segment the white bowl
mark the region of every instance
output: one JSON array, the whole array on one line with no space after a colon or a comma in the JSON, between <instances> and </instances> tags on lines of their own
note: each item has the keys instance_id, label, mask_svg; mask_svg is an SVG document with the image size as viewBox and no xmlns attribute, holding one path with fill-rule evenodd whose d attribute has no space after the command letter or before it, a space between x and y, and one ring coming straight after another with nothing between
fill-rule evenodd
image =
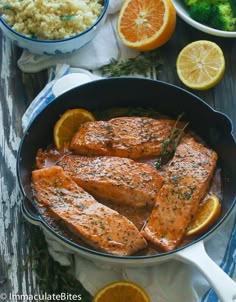
<instances>
[{"instance_id":1,"label":"white bowl","mask_svg":"<svg viewBox=\"0 0 236 302\"><path fill-rule=\"evenodd\" d=\"M14 44L22 48L27 50L32 53L43 55L43 54L48 55L53 55L70 53L82 47L96 36L98 32L101 28L104 23L107 10L109 4L109 0L103 0L103 9L100 15L94 24L90 27L81 33L72 37L60 40L43 40L30 38L22 34L15 31L0 17L0 27L6 36L11 39Z\"/></svg>"},{"instance_id":2,"label":"white bowl","mask_svg":"<svg viewBox=\"0 0 236 302\"><path fill-rule=\"evenodd\" d=\"M181 18L187 23L193 27L203 32L216 36L222 37L235 38L236 36L236 31L232 32L228 31L224 31L215 29L206 25L204 25L196 21L191 18L188 12L188 10L183 2L183 0L172 0L172 2L175 7L177 13L180 18Z\"/></svg>"}]
</instances>

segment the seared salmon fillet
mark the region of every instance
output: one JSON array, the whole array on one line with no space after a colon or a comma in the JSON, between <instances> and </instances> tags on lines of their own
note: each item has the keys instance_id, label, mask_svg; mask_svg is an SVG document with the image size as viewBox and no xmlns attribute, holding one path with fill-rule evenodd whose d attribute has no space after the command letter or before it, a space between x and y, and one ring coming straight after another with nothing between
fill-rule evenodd
<instances>
[{"instance_id":1,"label":"seared salmon fillet","mask_svg":"<svg viewBox=\"0 0 236 302\"><path fill-rule=\"evenodd\" d=\"M64 172L72 178L78 185L91 194L97 199L102 200L108 200L117 203L124 204L136 207L153 206L156 199L157 193L161 187L163 182L163 177L157 173L156 169L147 164L134 162L132 159L106 156L94 157L90 157L75 155L65 155L57 164L63 167Z\"/></svg>"},{"instance_id":2,"label":"seared salmon fillet","mask_svg":"<svg viewBox=\"0 0 236 302\"><path fill-rule=\"evenodd\" d=\"M132 222L117 212L99 203L88 193L80 187L68 176L64 173L62 168L58 166L52 166L52 167L36 170L32 172L32 186L35 200L39 207L49 212L56 219L62 220L68 228L71 231L77 235L85 242L95 249L111 254L122 256L130 255L146 247L147 243L143 237Z\"/></svg>"},{"instance_id":3,"label":"seared salmon fillet","mask_svg":"<svg viewBox=\"0 0 236 302\"><path fill-rule=\"evenodd\" d=\"M164 184L158 194L156 203L145 227L141 233L145 238L165 251L170 251L176 248L181 242L186 232L186 230L190 222L194 217L201 201L205 196L209 188L209 184L212 178L216 165L217 159L217 155L214 151L207 148L190 137L184 137L177 148L174 156L168 166L166 173L166 178Z\"/></svg>"},{"instance_id":4,"label":"seared salmon fillet","mask_svg":"<svg viewBox=\"0 0 236 302\"><path fill-rule=\"evenodd\" d=\"M158 156L162 149L162 144L170 135L174 125L176 124L176 120L160 119L156 119L145 117L120 117L105 121L85 122L71 140L70 149L76 153L82 155L103 155L125 157L136 159L151 156ZM177 125L179 126L183 126L183 121Z\"/></svg>"}]
</instances>

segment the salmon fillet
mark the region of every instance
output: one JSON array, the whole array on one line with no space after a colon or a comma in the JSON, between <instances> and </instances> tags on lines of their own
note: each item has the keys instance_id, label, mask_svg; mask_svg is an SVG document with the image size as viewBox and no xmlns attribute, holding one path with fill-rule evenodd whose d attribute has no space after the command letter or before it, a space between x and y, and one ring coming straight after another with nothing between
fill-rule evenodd
<instances>
[{"instance_id":1,"label":"salmon fillet","mask_svg":"<svg viewBox=\"0 0 236 302\"><path fill-rule=\"evenodd\" d=\"M196 214L200 202L205 196L209 188L209 184L215 170L217 159L217 155L214 151L207 148L190 137L185 137L177 148L174 156L168 166L166 178L165 182L157 196L156 203L145 227L141 233L145 238L165 251L170 251L176 248L181 242L186 232L187 227Z\"/></svg>"},{"instance_id":2,"label":"salmon fillet","mask_svg":"<svg viewBox=\"0 0 236 302\"><path fill-rule=\"evenodd\" d=\"M78 185L91 194L97 199L102 200L108 200L116 203L139 207L153 206L156 199L157 193L161 187L163 182L163 177L157 173L156 169L147 164L134 162L132 159L124 158L103 156L97 157L89 157L74 155L66 155L61 160L56 163L62 167L63 167L64 172L72 178Z\"/></svg>"},{"instance_id":3,"label":"salmon fillet","mask_svg":"<svg viewBox=\"0 0 236 302\"><path fill-rule=\"evenodd\" d=\"M42 208L55 218L63 221L70 231L76 234L85 242L95 249L111 254L122 256L130 255L146 247L147 243L143 237L132 222L117 212L99 203L88 193L81 188L68 176L64 173L62 168L57 166L36 170L32 172L32 186L35 200L39 207Z\"/></svg>"},{"instance_id":4,"label":"salmon fillet","mask_svg":"<svg viewBox=\"0 0 236 302\"><path fill-rule=\"evenodd\" d=\"M162 149L162 143L169 137L176 122L175 120L161 119L156 119L145 117L120 117L105 121L85 122L71 140L70 149L76 153L82 155L106 155L111 156L126 157L135 159L150 156L158 156ZM182 122L177 125L179 126L183 126Z\"/></svg>"}]
</instances>

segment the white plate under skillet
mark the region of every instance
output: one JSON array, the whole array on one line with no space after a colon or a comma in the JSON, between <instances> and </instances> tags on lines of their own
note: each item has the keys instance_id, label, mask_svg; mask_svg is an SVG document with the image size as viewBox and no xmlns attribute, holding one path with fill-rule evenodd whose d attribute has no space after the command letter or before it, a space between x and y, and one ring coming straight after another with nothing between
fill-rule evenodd
<instances>
[{"instance_id":1,"label":"white plate under skillet","mask_svg":"<svg viewBox=\"0 0 236 302\"><path fill-rule=\"evenodd\" d=\"M235 38L236 36L236 31L224 31L215 29L206 25L204 25L196 21L191 18L188 12L188 10L183 1L184 0L172 0L173 5L174 5L178 16L182 19L187 23L193 27L201 31L211 35L222 37L231 38Z\"/></svg>"}]
</instances>

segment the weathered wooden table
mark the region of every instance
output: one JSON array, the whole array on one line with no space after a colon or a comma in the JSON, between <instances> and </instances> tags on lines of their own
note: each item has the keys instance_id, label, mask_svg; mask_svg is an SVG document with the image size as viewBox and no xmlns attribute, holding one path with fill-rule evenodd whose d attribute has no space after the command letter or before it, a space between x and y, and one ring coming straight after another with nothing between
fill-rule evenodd
<instances>
[{"instance_id":1,"label":"weathered wooden table","mask_svg":"<svg viewBox=\"0 0 236 302\"><path fill-rule=\"evenodd\" d=\"M38 292L39 288L52 293L60 290L73 291L82 294L84 302L92 300L73 279L69 278L64 268L62 268L49 257L41 231L25 222L20 212L21 195L18 188L16 176L16 158L18 146L22 135L21 118L28 105L44 86L47 80L47 75L46 71L34 74L23 74L17 67L17 61L22 51L4 38L0 31L0 43L1 47L0 60L1 77L0 82L0 294L5 293L8 297L0 296L0 301L10 301L9 294L33 294ZM224 77L219 84L212 89L205 91L192 91L216 109L225 113L231 118L234 125L236 125L236 40L214 37L200 32L190 27L178 19L175 32L170 41L160 49L162 64L158 79L183 87L176 74L175 64L178 52L188 43L196 40L205 39L216 42L224 51L226 62L226 69Z\"/></svg>"}]
</instances>

